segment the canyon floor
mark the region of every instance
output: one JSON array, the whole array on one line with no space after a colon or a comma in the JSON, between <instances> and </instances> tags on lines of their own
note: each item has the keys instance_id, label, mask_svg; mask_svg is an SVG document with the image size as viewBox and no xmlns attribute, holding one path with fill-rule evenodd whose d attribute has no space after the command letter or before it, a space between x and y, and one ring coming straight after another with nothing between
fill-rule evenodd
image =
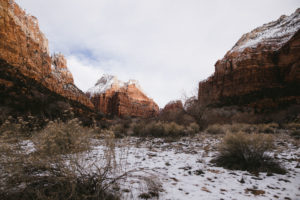
<instances>
[{"instance_id":1,"label":"canyon floor","mask_svg":"<svg viewBox=\"0 0 300 200\"><path fill-rule=\"evenodd\" d=\"M130 137L108 141L107 139L93 139L93 149L87 152L80 153L79 158L82 167L87 170L92 172L97 167L103 166L108 154L113 154L113 158L110 162L112 167L110 171L110 177L118 177L116 186L111 187L112 191L120 194L121 199L163 199L167 200L184 199L193 199L197 200L202 199L208 200L223 199L234 199L238 200L245 199L300 199L300 164L299 166L300 155L299 140L296 140L285 134L276 134L276 149L271 155L286 168L288 172L284 175L265 173L252 174L246 171L230 170L215 166L210 162L217 154L218 145L223 135L218 135L198 134L192 137L187 137L174 141L166 141L165 139L155 138L154 139ZM33 143L29 140L23 142L25 150L29 152L34 151Z\"/></svg>"}]
</instances>

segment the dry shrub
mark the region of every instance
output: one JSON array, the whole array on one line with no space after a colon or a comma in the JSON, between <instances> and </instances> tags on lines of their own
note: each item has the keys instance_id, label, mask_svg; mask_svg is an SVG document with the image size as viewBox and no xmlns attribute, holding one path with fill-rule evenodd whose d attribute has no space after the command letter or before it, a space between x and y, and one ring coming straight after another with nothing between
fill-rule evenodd
<instances>
[{"instance_id":1,"label":"dry shrub","mask_svg":"<svg viewBox=\"0 0 300 200\"><path fill-rule=\"evenodd\" d=\"M47 200L66 199L83 200L87 199L92 200L97 199L112 200L119 199L118 195L113 195L111 188L112 184L115 184L119 177L111 177L109 173L111 169L110 163L111 158L107 156L103 157L103 160L108 159L104 165L99 162L89 164L97 170L91 170L85 167L85 159L80 157L81 154L68 154L86 150L89 144L88 141L87 128L82 128L76 118L66 123L60 122L51 122L45 129L34 135L35 148L34 152L24 149L24 141L20 140L11 141L8 137L0 137L0 199L22 199L27 200L36 199ZM12 126L13 129L9 130L9 126L5 129L7 133L14 133L16 127ZM83 160L76 160L81 158Z\"/></svg>"},{"instance_id":2,"label":"dry shrub","mask_svg":"<svg viewBox=\"0 0 300 200\"><path fill-rule=\"evenodd\" d=\"M41 129L43 126L42 120L37 118L30 115L25 118L19 117L16 119L12 118L14 117L9 116L0 127L0 135L1 137L5 137L13 139L13 138L17 139L21 137L23 137L22 138L31 136L32 134L33 133Z\"/></svg>"},{"instance_id":3,"label":"dry shrub","mask_svg":"<svg viewBox=\"0 0 300 200\"><path fill-rule=\"evenodd\" d=\"M261 134L248 134L241 132L234 134L230 133L226 135L221 144L219 150L219 155L214 161L217 165L225 167L230 169L234 169L247 170L253 172L265 171L283 174L285 170L279 166L279 164L266 154L274 149L273 139L271 135Z\"/></svg>"},{"instance_id":4,"label":"dry shrub","mask_svg":"<svg viewBox=\"0 0 300 200\"><path fill-rule=\"evenodd\" d=\"M226 133L226 129L225 129L224 125L217 124L213 124L213 125L208 126L206 130L205 131L210 134L224 134Z\"/></svg>"},{"instance_id":5,"label":"dry shrub","mask_svg":"<svg viewBox=\"0 0 300 200\"><path fill-rule=\"evenodd\" d=\"M34 143L36 148L38 152L51 155L56 154L63 154L74 153L82 151L88 150L90 145L89 140L90 139L89 135L92 130L81 126L79 120L75 118L65 123L60 121L51 122L41 131L35 135L34 139Z\"/></svg>"},{"instance_id":6,"label":"dry shrub","mask_svg":"<svg viewBox=\"0 0 300 200\"><path fill-rule=\"evenodd\" d=\"M257 130L256 129L253 124L252 125L240 123L235 123L233 124L217 124L209 125L205 131L210 134L224 134L228 132L231 133L237 133L243 131L241 132L251 133Z\"/></svg>"},{"instance_id":7,"label":"dry shrub","mask_svg":"<svg viewBox=\"0 0 300 200\"><path fill-rule=\"evenodd\" d=\"M206 132L210 134L224 134L228 132L233 133L243 132L248 133L265 133L272 134L276 133L279 128L279 126L277 123L259 124L252 124L238 123L235 123L231 124L224 124L222 125L218 124L214 124L207 127Z\"/></svg>"},{"instance_id":8,"label":"dry shrub","mask_svg":"<svg viewBox=\"0 0 300 200\"><path fill-rule=\"evenodd\" d=\"M21 125L16 123L11 122L8 120L6 120L0 127L0 136L3 138L13 138L17 136L21 135Z\"/></svg>"},{"instance_id":9,"label":"dry shrub","mask_svg":"<svg viewBox=\"0 0 300 200\"><path fill-rule=\"evenodd\" d=\"M128 128L123 125L125 124L119 123L121 124L116 124L111 126L110 129L110 130L114 132L115 136L118 138L120 138L126 135L127 129Z\"/></svg>"},{"instance_id":10,"label":"dry shrub","mask_svg":"<svg viewBox=\"0 0 300 200\"><path fill-rule=\"evenodd\" d=\"M291 130L290 136L296 139L300 139L300 130L293 130L292 132Z\"/></svg>"},{"instance_id":11,"label":"dry shrub","mask_svg":"<svg viewBox=\"0 0 300 200\"><path fill-rule=\"evenodd\" d=\"M185 130L184 126L176 124L175 122L170 122L172 123L167 123L163 124L164 130L164 135L167 136L181 136L179 135L183 136L185 134Z\"/></svg>"},{"instance_id":12,"label":"dry shrub","mask_svg":"<svg viewBox=\"0 0 300 200\"><path fill-rule=\"evenodd\" d=\"M185 131L185 127L181 125L179 125L174 122L163 122L157 121L159 122L152 122L145 124L147 123L143 122L137 123L133 125L133 129L134 135L145 137L145 136L162 137L173 137L184 136L186 132Z\"/></svg>"},{"instance_id":13,"label":"dry shrub","mask_svg":"<svg viewBox=\"0 0 300 200\"><path fill-rule=\"evenodd\" d=\"M110 168L114 168L114 170L117 166L116 158L115 153L115 133L111 130L110 130L105 129L101 131L101 135L104 137L105 143L106 148L104 149L105 155L106 165Z\"/></svg>"},{"instance_id":14,"label":"dry shrub","mask_svg":"<svg viewBox=\"0 0 300 200\"><path fill-rule=\"evenodd\" d=\"M276 131L279 127L280 126L276 123L270 123L266 124L258 124L257 126L258 132L263 133L276 133Z\"/></svg>"},{"instance_id":15,"label":"dry shrub","mask_svg":"<svg viewBox=\"0 0 300 200\"><path fill-rule=\"evenodd\" d=\"M118 180L116 179L112 179L108 177L109 168L105 166L102 168L98 168L94 173L85 171L78 163L75 167L63 164L63 160L59 160L59 163L49 163L40 157L31 156L19 160L22 162L10 162L12 170L6 170L6 176L2 186L0 183L0 199L6 199L10 200L18 199L29 200L33 199L48 200L67 199L82 200L96 200L100 199L109 200L114 200L119 199L117 195L113 195L109 187ZM20 158L23 154L19 154L16 158ZM75 164L76 160L71 160L72 164Z\"/></svg>"},{"instance_id":16,"label":"dry shrub","mask_svg":"<svg viewBox=\"0 0 300 200\"><path fill-rule=\"evenodd\" d=\"M186 129L187 133L191 135L194 134L198 133L200 130L200 128L198 124L193 122L194 123L190 123L189 125Z\"/></svg>"},{"instance_id":17,"label":"dry shrub","mask_svg":"<svg viewBox=\"0 0 300 200\"><path fill-rule=\"evenodd\" d=\"M229 132L234 133L242 132L251 133L255 131L256 130L253 126L249 124L239 123L235 123L231 125L227 125L228 129Z\"/></svg>"},{"instance_id":18,"label":"dry shrub","mask_svg":"<svg viewBox=\"0 0 300 200\"><path fill-rule=\"evenodd\" d=\"M283 125L283 128L290 130L300 130L300 123L294 122L290 123L288 123Z\"/></svg>"}]
</instances>

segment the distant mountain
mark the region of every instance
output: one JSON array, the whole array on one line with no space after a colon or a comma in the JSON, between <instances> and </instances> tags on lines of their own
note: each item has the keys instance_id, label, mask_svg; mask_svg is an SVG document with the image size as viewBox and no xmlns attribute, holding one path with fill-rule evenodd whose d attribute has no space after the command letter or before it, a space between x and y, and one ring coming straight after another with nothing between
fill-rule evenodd
<instances>
[{"instance_id":1,"label":"distant mountain","mask_svg":"<svg viewBox=\"0 0 300 200\"><path fill-rule=\"evenodd\" d=\"M281 16L278 20L265 24L242 36L241 38L225 56L215 64L215 71L213 75L206 80L199 83L198 101L202 105L218 106L231 105L246 105L255 108L258 112L266 109L273 110L289 105L294 104L300 105L300 12L299 8L291 16Z\"/></svg>"},{"instance_id":2,"label":"distant mountain","mask_svg":"<svg viewBox=\"0 0 300 200\"><path fill-rule=\"evenodd\" d=\"M105 75L97 81L94 87L90 88L87 92L87 96L89 96L91 100L94 104L96 109L106 114L122 116L129 116L148 117L157 116L159 109L156 103L151 99L146 96L143 92L137 80L131 80L127 82L123 82L119 80L116 76L109 75Z\"/></svg>"},{"instance_id":3,"label":"distant mountain","mask_svg":"<svg viewBox=\"0 0 300 200\"><path fill-rule=\"evenodd\" d=\"M78 114L86 112L89 113L93 112L94 106L81 90L75 86L72 75L68 69L66 60L62 54L58 54L50 55L48 45L48 41L39 28L38 21L35 17L25 13L13 0L0 0L0 93L0 110L9 114L26 113L44 115L49 117L54 116L59 116L66 109L72 109Z\"/></svg>"}]
</instances>

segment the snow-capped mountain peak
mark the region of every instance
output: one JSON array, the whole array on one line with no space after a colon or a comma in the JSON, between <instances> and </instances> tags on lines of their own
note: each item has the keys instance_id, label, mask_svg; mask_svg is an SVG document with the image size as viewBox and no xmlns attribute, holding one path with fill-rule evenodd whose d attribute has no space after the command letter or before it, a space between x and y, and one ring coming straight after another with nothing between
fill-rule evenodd
<instances>
[{"instance_id":1,"label":"snow-capped mountain peak","mask_svg":"<svg viewBox=\"0 0 300 200\"><path fill-rule=\"evenodd\" d=\"M279 48L289 40L290 40L293 35L300 29L300 7L292 15L288 16L282 15L278 20L265 24L242 36L242 37L235 45L231 50L230 53L235 51L240 52L249 47L254 49L258 44L262 44L269 47L273 50L277 50Z\"/></svg>"},{"instance_id":2,"label":"snow-capped mountain peak","mask_svg":"<svg viewBox=\"0 0 300 200\"><path fill-rule=\"evenodd\" d=\"M96 83L93 87L87 90L87 93L90 93L91 95L104 93L109 89L113 88L115 90L119 90L120 88L127 87L134 84L141 92L142 90L138 81L132 79L127 82L120 81L117 77L117 76L110 75L108 74L104 74Z\"/></svg>"}]
</instances>

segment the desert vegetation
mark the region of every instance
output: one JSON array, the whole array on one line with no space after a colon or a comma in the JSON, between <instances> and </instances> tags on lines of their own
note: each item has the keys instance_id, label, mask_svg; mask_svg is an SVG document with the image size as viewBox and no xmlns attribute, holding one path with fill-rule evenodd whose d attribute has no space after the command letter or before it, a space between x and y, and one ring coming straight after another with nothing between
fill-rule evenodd
<instances>
[{"instance_id":1,"label":"desert vegetation","mask_svg":"<svg viewBox=\"0 0 300 200\"><path fill-rule=\"evenodd\" d=\"M284 174L286 171L267 154L275 150L273 139L271 135L261 134L251 133L253 134L248 134L244 132L239 132L237 133L230 133L226 135L220 145L219 149L219 153L217 157L214 161L218 166L222 166L230 169L234 169L247 170L251 172L259 172L263 171L273 173L271 172Z\"/></svg>"},{"instance_id":2,"label":"desert vegetation","mask_svg":"<svg viewBox=\"0 0 300 200\"><path fill-rule=\"evenodd\" d=\"M199 127L196 123L192 123L187 126L180 125L174 122L170 122L152 121L154 122L147 123L143 122L132 124L133 134L137 136L143 137L147 136L158 137L181 137L191 135L196 133L199 131Z\"/></svg>"},{"instance_id":3,"label":"desert vegetation","mask_svg":"<svg viewBox=\"0 0 300 200\"><path fill-rule=\"evenodd\" d=\"M46 120L42 123L33 116L29 116L25 119L9 117L0 125L0 175L0 199L65 199L66 196L70 199L130 199L134 196L140 199L159 199L168 182L161 183L152 176L146 176L147 172L145 166L149 162L158 164L167 159L162 156L165 151L169 159L163 163L163 170L176 170L172 173L180 173L181 169L186 176L193 176L196 180L198 176L206 178L210 181L210 172L221 173L222 169L239 170L250 172L249 176L257 177L261 173L266 173L268 177L276 177L276 174L289 174L289 169L279 155L286 150L286 145L291 145L295 148L299 148L299 134L300 126L298 122L286 123L268 123L250 124L242 123L220 124L216 123L207 126L203 130L203 124L199 124L194 121L188 124L163 119L116 118L99 121L95 120L91 126L84 126L80 120L76 118L61 120ZM197 158L195 162L178 166L176 154L188 157L195 155ZM133 166L129 165L138 157L142 158L142 162L136 162ZM136 182L144 187L132 187L130 182ZM209 188L203 186L200 192L212 192ZM299 158L292 158L288 161L292 163L299 162ZM257 191L249 187L247 191ZM244 182L245 177L237 181ZM138 153L146 150L147 154ZM174 178L175 183L180 181Z\"/></svg>"},{"instance_id":4,"label":"desert vegetation","mask_svg":"<svg viewBox=\"0 0 300 200\"><path fill-rule=\"evenodd\" d=\"M92 134L96 134L97 129L84 127L81 124L76 118L66 122L58 121L49 121L45 127L39 130L33 131L28 131L27 127L28 123L20 118L15 123L11 118L0 126L0 152L1 150L0 163L1 178L0 187L0 198L3 199L98 199L119 199L118 194L113 194L109 191L111 184L115 182L115 178L109 178L110 167L107 163L111 163L109 155L104 156L106 164L100 165L97 163L93 164L95 170L91 172L84 168L78 156L79 153L88 152L91 147Z\"/></svg>"}]
</instances>

